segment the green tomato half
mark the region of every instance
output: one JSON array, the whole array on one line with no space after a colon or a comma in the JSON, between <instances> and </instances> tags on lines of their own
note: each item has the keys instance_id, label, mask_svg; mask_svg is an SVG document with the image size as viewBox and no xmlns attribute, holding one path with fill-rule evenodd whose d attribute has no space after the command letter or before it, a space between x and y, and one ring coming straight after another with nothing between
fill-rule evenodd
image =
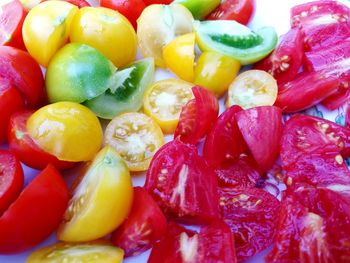
<instances>
[{"instance_id":1,"label":"green tomato half","mask_svg":"<svg viewBox=\"0 0 350 263\"><path fill-rule=\"evenodd\" d=\"M221 2L220 0L176 0L172 3L181 4L187 8L192 14L195 19L203 19L213 11Z\"/></svg>"}]
</instances>

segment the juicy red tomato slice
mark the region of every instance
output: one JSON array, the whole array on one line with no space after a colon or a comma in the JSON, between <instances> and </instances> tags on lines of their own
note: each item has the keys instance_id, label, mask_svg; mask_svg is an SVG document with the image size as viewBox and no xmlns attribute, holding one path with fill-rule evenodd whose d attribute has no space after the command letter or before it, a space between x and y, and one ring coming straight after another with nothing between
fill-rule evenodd
<instances>
[{"instance_id":1,"label":"juicy red tomato slice","mask_svg":"<svg viewBox=\"0 0 350 263\"><path fill-rule=\"evenodd\" d=\"M8 134L8 141L10 150L26 165L34 169L43 170L48 164L52 164L56 169L61 170L67 169L73 167L75 163L58 160L56 157L46 152L39 147L29 135L26 126L26 122L33 112L34 111L22 111L12 115L9 123Z\"/></svg>"},{"instance_id":2,"label":"juicy red tomato slice","mask_svg":"<svg viewBox=\"0 0 350 263\"><path fill-rule=\"evenodd\" d=\"M254 68L266 71L268 72L277 80L278 84L285 83L294 79L297 74L299 69L301 65L304 52L303 39L303 35L300 29L294 28L289 31L283 36L281 41L273 52L267 57L255 65Z\"/></svg>"},{"instance_id":3,"label":"juicy red tomato slice","mask_svg":"<svg viewBox=\"0 0 350 263\"><path fill-rule=\"evenodd\" d=\"M219 109L218 101L214 94L207 90L199 86L194 86L192 89L195 98L191 100L183 107L180 115L180 119L174 135L175 138L179 137L182 142L194 144L198 143L210 130L214 124L217 118Z\"/></svg>"},{"instance_id":4,"label":"juicy red tomato slice","mask_svg":"<svg viewBox=\"0 0 350 263\"><path fill-rule=\"evenodd\" d=\"M12 47L0 46L0 77L6 79L20 91L27 107L32 108L37 108L42 101L44 91L44 80L42 72L39 65L27 52Z\"/></svg>"},{"instance_id":5,"label":"juicy red tomato slice","mask_svg":"<svg viewBox=\"0 0 350 263\"><path fill-rule=\"evenodd\" d=\"M123 249L126 257L137 255L152 247L152 245L162 237L166 230L167 222L165 217L155 201L152 198L144 188L138 187L134 187L134 197L131 211L126 221L112 234L112 242L117 246Z\"/></svg>"},{"instance_id":6,"label":"juicy red tomato slice","mask_svg":"<svg viewBox=\"0 0 350 263\"><path fill-rule=\"evenodd\" d=\"M7 210L0 218L0 253L4 254L15 253L28 249L38 244L48 237L58 226L67 207L69 196L68 188L60 175L54 167L49 165L46 169L41 172L23 191L18 198Z\"/></svg>"},{"instance_id":7,"label":"juicy red tomato slice","mask_svg":"<svg viewBox=\"0 0 350 263\"><path fill-rule=\"evenodd\" d=\"M200 234L184 228L174 223L169 223L166 233L159 243L156 243L150 255L148 262L153 263L165 262L169 263L182 262L212 262L233 263L237 263L234 246L234 240L229 227L224 222L218 221L200 229Z\"/></svg>"},{"instance_id":8,"label":"juicy red tomato slice","mask_svg":"<svg viewBox=\"0 0 350 263\"><path fill-rule=\"evenodd\" d=\"M339 108L340 107L349 101L350 101L350 90L348 89L337 88L339 89L335 94L330 96L321 102L321 104L329 110L332 111Z\"/></svg>"},{"instance_id":9,"label":"juicy red tomato slice","mask_svg":"<svg viewBox=\"0 0 350 263\"><path fill-rule=\"evenodd\" d=\"M252 0L225 0L206 18L209 20L234 20L242 24L247 24L252 16L254 9L254 1Z\"/></svg>"},{"instance_id":10,"label":"juicy red tomato slice","mask_svg":"<svg viewBox=\"0 0 350 263\"><path fill-rule=\"evenodd\" d=\"M235 188L220 188L220 204L223 217L225 222L227 223L234 235L236 252L238 261L244 260L256 254L265 249L272 244L276 230L280 203L277 198L261 189L253 188Z\"/></svg>"},{"instance_id":11,"label":"juicy red tomato slice","mask_svg":"<svg viewBox=\"0 0 350 263\"><path fill-rule=\"evenodd\" d=\"M2 6L0 6L1 10L0 15L0 46L5 45L11 46L25 50L25 48L22 36L22 26L25 18L27 14L27 12L20 2L19 0L12 0Z\"/></svg>"},{"instance_id":12,"label":"juicy red tomato slice","mask_svg":"<svg viewBox=\"0 0 350 263\"><path fill-rule=\"evenodd\" d=\"M17 198L21 191L23 186L24 176L22 168L20 163L14 155L8 151L0 150L0 217L11 203Z\"/></svg>"},{"instance_id":13,"label":"juicy red tomato slice","mask_svg":"<svg viewBox=\"0 0 350 263\"><path fill-rule=\"evenodd\" d=\"M253 108L243 111L237 112L236 117L238 126L249 148L249 149L258 165L260 171L265 172L271 168L278 157L280 140L282 133L282 113L280 108L272 106L262 106Z\"/></svg>"},{"instance_id":14,"label":"juicy red tomato slice","mask_svg":"<svg viewBox=\"0 0 350 263\"><path fill-rule=\"evenodd\" d=\"M175 140L166 144L160 148L153 158L147 173L145 187L164 212L173 218L185 221L189 221L195 224L207 223L220 217L218 200L218 187L214 172L206 163L202 157L198 155L196 146L184 144L177 140Z\"/></svg>"}]
</instances>

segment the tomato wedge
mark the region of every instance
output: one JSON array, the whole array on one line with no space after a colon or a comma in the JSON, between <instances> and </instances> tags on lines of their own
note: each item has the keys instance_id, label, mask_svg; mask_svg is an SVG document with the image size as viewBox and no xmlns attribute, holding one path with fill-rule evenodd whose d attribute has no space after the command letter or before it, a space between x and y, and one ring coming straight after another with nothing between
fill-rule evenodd
<instances>
[{"instance_id":1,"label":"tomato wedge","mask_svg":"<svg viewBox=\"0 0 350 263\"><path fill-rule=\"evenodd\" d=\"M195 224L207 223L220 217L219 213L217 181L213 172L207 165L203 158L198 155L197 150L195 146L183 143L176 139L161 147L153 158L149 169L146 176L145 187L164 212L169 216L182 221L189 221Z\"/></svg>"}]
</instances>

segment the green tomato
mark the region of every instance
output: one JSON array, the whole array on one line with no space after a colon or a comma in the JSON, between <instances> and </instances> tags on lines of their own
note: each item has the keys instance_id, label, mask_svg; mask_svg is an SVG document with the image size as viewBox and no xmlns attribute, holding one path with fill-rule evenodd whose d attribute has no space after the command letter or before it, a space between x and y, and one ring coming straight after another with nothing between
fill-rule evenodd
<instances>
[{"instance_id":1,"label":"green tomato","mask_svg":"<svg viewBox=\"0 0 350 263\"><path fill-rule=\"evenodd\" d=\"M51 103L61 101L70 101L80 103L98 96L105 92L109 88L111 87L113 76L117 69L103 54L96 49L84 44L72 43L67 45L58 51L49 64L46 74L46 85L48 98Z\"/></svg>"},{"instance_id":2,"label":"green tomato","mask_svg":"<svg viewBox=\"0 0 350 263\"><path fill-rule=\"evenodd\" d=\"M196 21L194 26L197 42L202 51L215 51L230 56L239 61L243 65L251 64L260 60L269 54L276 46L278 38L274 28L270 27L263 27L255 32L243 25L231 20L216 20L212 21Z\"/></svg>"},{"instance_id":3,"label":"green tomato","mask_svg":"<svg viewBox=\"0 0 350 263\"><path fill-rule=\"evenodd\" d=\"M220 0L175 0L173 3L181 4L187 8L192 14L195 19L203 19L213 11L221 2Z\"/></svg>"},{"instance_id":4,"label":"green tomato","mask_svg":"<svg viewBox=\"0 0 350 263\"><path fill-rule=\"evenodd\" d=\"M137 111L142 107L144 93L147 87L152 83L154 75L154 61L152 57L134 62L122 70L118 71L113 78L113 85L105 92L99 96L83 103L92 110L98 116L105 119L111 119L122 112L133 111Z\"/></svg>"}]
</instances>

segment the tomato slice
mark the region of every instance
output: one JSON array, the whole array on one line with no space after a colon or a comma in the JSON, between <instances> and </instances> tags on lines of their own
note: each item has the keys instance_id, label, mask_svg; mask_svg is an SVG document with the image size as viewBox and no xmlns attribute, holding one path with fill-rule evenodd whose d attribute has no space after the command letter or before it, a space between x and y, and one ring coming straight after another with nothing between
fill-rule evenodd
<instances>
[{"instance_id":1,"label":"tomato slice","mask_svg":"<svg viewBox=\"0 0 350 263\"><path fill-rule=\"evenodd\" d=\"M131 210L127 218L124 222L112 235L112 242L117 246L123 249L126 257L140 254L148 249L165 234L167 223L166 219L162 212L156 203L145 189L140 187L134 187L134 198Z\"/></svg>"},{"instance_id":2,"label":"tomato slice","mask_svg":"<svg viewBox=\"0 0 350 263\"><path fill-rule=\"evenodd\" d=\"M183 107L181 112L180 117L179 123L175 131L174 138L178 138L182 141L186 143L196 144L207 134L215 122L218 115L219 108L218 101L213 93L199 86L194 86L192 89L195 98L191 100Z\"/></svg>"},{"instance_id":3,"label":"tomato slice","mask_svg":"<svg viewBox=\"0 0 350 263\"><path fill-rule=\"evenodd\" d=\"M221 4L206 18L209 20L234 20L242 24L248 24L249 21L254 11L254 1L252 0L225 0L221 2Z\"/></svg>"},{"instance_id":4,"label":"tomato slice","mask_svg":"<svg viewBox=\"0 0 350 263\"><path fill-rule=\"evenodd\" d=\"M168 262L213 262L236 263L237 259L235 254L234 243L231 232L228 226L221 221L217 221L205 227L201 228L200 233L195 232L184 228L174 223L169 223L167 231L165 235L160 242L155 244L148 261L149 263Z\"/></svg>"},{"instance_id":5,"label":"tomato slice","mask_svg":"<svg viewBox=\"0 0 350 263\"><path fill-rule=\"evenodd\" d=\"M176 139L166 144L157 152L152 160L151 164L146 176L145 188L146 188L164 212L171 217L184 221L189 221L195 224L206 223L220 217L219 212L217 186L217 182L213 170L209 168L203 158L198 155L197 150L195 146L183 143Z\"/></svg>"},{"instance_id":6,"label":"tomato slice","mask_svg":"<svg viewBox=\"0 0 350 263\"><path fill-rule=\"evenodd\" d=\"M342 106L350 100L350 90L348 89L344 89L340 88L335 94L330 96L321 102L321 104L329 110L332 111ZM341 84L341 87L343 87L343 84ZM347 82L343 83L346 85Z\"/></svg>"},{"instance_id":7,"label":"tomato slice","mask_svg":"<svg viewBox=\"0 0 350 263\"><path fill-rule=\"evenodd\" d=\"M30 248L38 244L44 240L57 228L68 203L69 193L66 185L61 176L53 166L48 165L23 191L17 199L0 218L0 253L4 254L17 253Z\"/></svg>"}]
</instances>

